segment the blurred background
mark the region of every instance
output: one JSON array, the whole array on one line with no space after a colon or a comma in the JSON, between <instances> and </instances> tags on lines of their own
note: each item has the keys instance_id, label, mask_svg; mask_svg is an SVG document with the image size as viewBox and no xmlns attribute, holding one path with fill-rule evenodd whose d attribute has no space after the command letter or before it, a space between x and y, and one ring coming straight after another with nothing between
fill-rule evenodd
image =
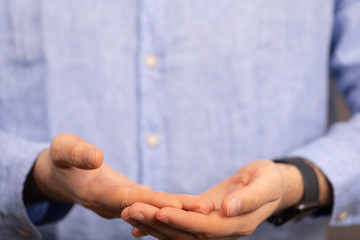
<instances>
[{"instance_id":1,"label":"blurred background","mask_svg":"<svg viewBox=\"0 0 360 240\"><path fill-rule=\"evenodd\" d=\"M350 117L350 113L343 98L340 94L334 80L332 78L331 82L330 95L330 109L329 114L330 124L337 121L345 121ZM353 227L328 227L328 240L360 240L360 225Z\"/></svg>"}]
</instances>

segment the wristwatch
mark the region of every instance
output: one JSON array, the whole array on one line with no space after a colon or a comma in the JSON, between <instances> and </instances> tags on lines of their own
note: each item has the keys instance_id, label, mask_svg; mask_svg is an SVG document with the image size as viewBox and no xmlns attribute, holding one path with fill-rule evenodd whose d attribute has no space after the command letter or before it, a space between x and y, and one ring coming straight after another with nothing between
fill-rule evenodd
<instances>
[{"instance_id":1,"label":"wristwatch","mask_svg":"<svg viewBox=\"0 0 360 240\"><path fill-rule=\"evenodd\" d=\"M272 223L276 226L279 226L292 219L299 220L308 215L319 209L320 209L319 196L319 186L317 177L314 169L301 158L299 157L292 157L294 158L289 158L275 159L274 162L279 163L291 164L297 167L301 173L304 184L304 195L301 201L296 205L284 210L277 213L269 218L268 217L268 221Z\"/></svg>"}]
</instances>

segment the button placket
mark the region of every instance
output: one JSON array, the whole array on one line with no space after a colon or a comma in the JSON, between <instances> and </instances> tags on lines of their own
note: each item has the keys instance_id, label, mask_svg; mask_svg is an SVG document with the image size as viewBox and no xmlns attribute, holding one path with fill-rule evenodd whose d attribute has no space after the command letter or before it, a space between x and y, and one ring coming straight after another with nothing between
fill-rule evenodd
<instances>
[{"instance_id":1,"label":"button placket","mask_svg":"<svg viewBox=\"0 0 360 240\"><path fill-rule=\"evenodd\" d=\"M165 77L164 73L165 51L165 20L164 7L166 4L166 0L150 0L148 1L142 1L140 5L139 38L140 36L139 47L140 52L138 56L139 72L138 86L139 90L139 138L139 148L141 152L139 180L142 183L152 185L158 189L163 189L163 186L166 182L166 167L168 163L166 154L166 136L164 122L166 108L165 91Z\"/></svg>"},{"instance_id":2,"label":"button placket","mask_svg":"<svg viewBox=\"0 0 360 240\"><path fill-rule=\"evenodd\" d=\"M155 134L149 134L146 139L146 142L148 146L153 148L158 146L160 141L159 137Z\"/></svg>"},{"instance_id":3,"label":"button placket","mask_svg":"<svg viewBox=\"0 0 360 240\"><path fill-rule=\"evenodd\" d=\"M158 64L158 58L154 55L151 54L149 55L145 58L145 65L149 68L155 68Z\"/></svg>"}]
</instances>

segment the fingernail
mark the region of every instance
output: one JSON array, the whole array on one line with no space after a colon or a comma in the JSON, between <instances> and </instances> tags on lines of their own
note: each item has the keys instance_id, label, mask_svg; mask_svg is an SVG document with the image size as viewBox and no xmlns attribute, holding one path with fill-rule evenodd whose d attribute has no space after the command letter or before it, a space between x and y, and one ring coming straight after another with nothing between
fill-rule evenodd
<instances>
[{"instance_id":1,"label":"fingernail","mask_svg":"<svg viewBox=\"0 0 360 240\"><path fill-rule=\"evenodd\" d=\"M227 216L234 216L239 214L240 212L240 200L237 198L233 198L228 205L227 212Z\"/></svg>"},{"instance_id":2,"label":"fingernail","mask_svg":"<svg viewBox=\"0 0 360 240\"><path fill-rule=\"evenodd\" d=\"M85 158L86 164L89 166L87 167L94 168L94 155L95 151L92 149L88 149L86 153Z\"/></svg>"},{"instance_id":3,"label":"fingernail","mask_svg":"<svg viewBox=\"0 0 360 240\"><path fill-rule=\"evenodd\" d=\"M134 237L139 238L145 235L140 229L134 227L132 231Z\"/></svg>"},{"instance_id":4,"label":"fingernail","mask_svg":"<svg viewBox=\"0 0 360 240\"><path fill-rule=\"evenodd\" d=\"M199 209L195 209L194 211L199 213L206 214L208 213L202 209L204 208L197 208Z\"/></svg>"},{"instance_id":5,"label":"fingernail","mask_svg":"<svg viewBox=\"0 0 360 240\"><path fill-rule=\"evenodd\" d=\"M144 219L144 215L142 213L138 212L137 213L130 216L132 218L138 221L143 221Z\"/></svg>"},{"instance_id":6,"label":"fingernail","mask_svg":"<svg viewBox=\"0 0 360 240\"><path fill-rule=\"evenodd\" d=\"M121 214L121 218L126 221L126 219L127 221L130 217L128 213L128 207L124 209Z\"/></svg>"},{"instance_id":7,"label":"fingernail","mask_svg":"<svg viewBox=\"0 0 360 240\"><path fill-rule=\"evenodd\" d=\"M158 217L157 219L162 222L166 224L169 224L169 222L168 218L164 217Z\"/></svg>"}]
</instances>

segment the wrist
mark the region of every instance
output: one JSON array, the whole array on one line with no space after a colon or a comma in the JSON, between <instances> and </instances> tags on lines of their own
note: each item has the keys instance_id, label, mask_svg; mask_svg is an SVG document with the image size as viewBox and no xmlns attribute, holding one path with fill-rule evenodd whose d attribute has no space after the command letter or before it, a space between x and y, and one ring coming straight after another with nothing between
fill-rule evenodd
<instances>
[{"instance_id":1,"label":"wrist","mask_svg":"<svg viewBox=\"0 0 360 240\"><path fill-rule=\"evenodd\" d=\"M284 185L284 195L279 207L279 211L267 220L278 226L281 225L289 220L294 219L298 220L312 213L321 209L330 204L331 200L331 187L325 176L315 165L304 159L299 157L295 157L291 158L285 158L273 160L277 163L284 163L297 168L301 175L301 179L299 182L296 171L292 171L293 168L286 168L286 166L280 167L280 170L282 174ZM301 192L295 192L300 190L301 182L303 187ZM298 202L299 196L302 196L300 201ZM296 194L290 197L289 194ZM289 203L290 207L286 208L286 207ZM291 170L292 174L290 174Z\"/></svg>"},{"instance_id":2,"label":"wrist","mask_svg":"<svg viewBox=\"0 0 360 240\"><path fill-rule=\"evenodd\" d=\"M276 163L277 166L281 175L282 182L283 186L283 194L278 207L275 211L280 211L288 208L295 205L300 202L303 197L304 193L304 182L303 182L301 173L297 167L293 165L289 164L281 163Z\"/></svg>"}]
</instances>

